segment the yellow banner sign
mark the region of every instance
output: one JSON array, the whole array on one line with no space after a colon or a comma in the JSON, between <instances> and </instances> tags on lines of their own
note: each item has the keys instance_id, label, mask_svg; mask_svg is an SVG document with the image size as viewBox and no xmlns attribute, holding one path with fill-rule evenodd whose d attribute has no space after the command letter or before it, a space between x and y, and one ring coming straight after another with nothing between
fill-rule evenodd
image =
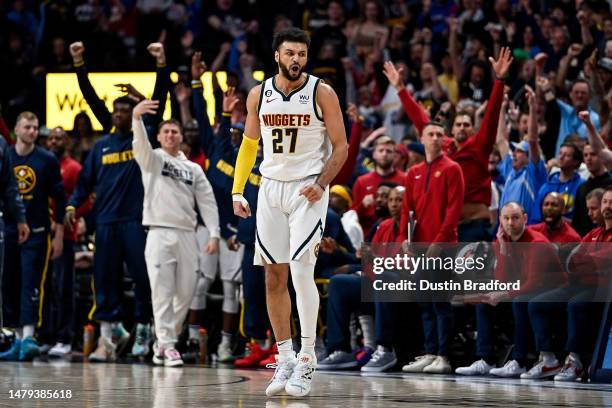
<instances>
[{"instance_id":1,"label":"yellow banner sign","mask_svg":"<svg viewBox=\"0 0 612 408\"><path fill-rule=\"evenodd\" d=\"M95 130L101 131L102 127L94 115L81 93L75 73L51 73L46 75L46 127L51 128L60 126L67 130L72 130L75 116L82 111L86 112L91 119ZM89 78L97 94L105 103L110 112L113 108L112 103L116 98L124 95L114 84L128 83L133 85L136 89L148 98L152 96L156 76L155 72L127 72L123 73L89 73ZM212 84L212 72L206 72L202 77L204 94L207 104L207 111L210 121L214 123L215 111L215 101ZM216 72L217 80L222 90L226 89L227 72ZM164 113L164 119L169 119L171 115L170 101L168 97ZM253 74L257 80L263 80L263 72L259 71ZM173 73L170 78L176 82L177 75Z\"/></svg>"}]
</instances>

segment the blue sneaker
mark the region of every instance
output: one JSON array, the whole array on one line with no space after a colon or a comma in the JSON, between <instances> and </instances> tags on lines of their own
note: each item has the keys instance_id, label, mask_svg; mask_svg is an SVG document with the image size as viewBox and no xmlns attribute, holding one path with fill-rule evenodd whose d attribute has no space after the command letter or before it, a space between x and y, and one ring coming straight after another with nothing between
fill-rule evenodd
<instances>
[{"instance_id":1,"label":"blue sneaker","mask_svg":"<svg viewBox=\"0 0 612 408\"><path fill-rule=\"evenodd\" d=\"M122 353L130 338L130 334L123 326L121 322L117 322L119 323L114 324L112 330L112 341L116 346L116 355L117 357Z\"/></svg>"},{"instance_id":2,"label":"blue sneaker","mask_svg":"<svg viewBox=\"0 0 612 408\"><path fill-rule=\"evenodd\" d=\"M18 361L19 359L21 347L21 339L15 338L15 339L10 348L4 352L0 353L0 360L5 361Z\"/></svg>"},{"instance_id":3,"label":"blue sneaker","mask_svg":"<svg viewBox=\"0 0 612 408\"><path fill-rule=\"evenodd\" d=\"M149 345L151 341L151 332L149 324L144 324L138 323L136 328L135 339L132 349L132 355L139 357L144 357L148 355L150 349Z\"/></svg>"},{"instance_id":4,"label":"blue sneaker","mask_svg":"<svg viewBox=\"0 0 612 408\"><path fill-rule=\"evenodd\" d=\"M38 345L32 337L28 336L28 337L24 338L21 343L21 347L19 355L19 361L32 361L34 357L40 356L40 349Z\"/></svg>"}]
</instances>

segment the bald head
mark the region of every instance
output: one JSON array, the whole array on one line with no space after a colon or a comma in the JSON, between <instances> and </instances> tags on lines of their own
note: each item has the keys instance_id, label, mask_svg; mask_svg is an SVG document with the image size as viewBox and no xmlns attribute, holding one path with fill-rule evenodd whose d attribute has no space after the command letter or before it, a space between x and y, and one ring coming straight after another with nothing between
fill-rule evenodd
<instances>
[{"instance_id":1,"label":"bald head","mask_svg":"<svg viewBox=\"0 0 612 408\"><path fill-rule=\"evenodd\" d=\"M61 127L56 127L50 130L49 135L47 139L47 148L55 154L59 159L64 155L68 141L68 136L65 130Z\"/></svg>"},{"instance_id":2,"label":"bald head","mask_svg":"<svg viewBox=\"0 0 612 408\"><path fill-rule=\"evenodd\" d=\"M519 240L523 233L527 223L527 214L522 205L516 202L509 202L502 207L500 214L500 222L504 233L510 237L512 241Z\"/></svg>"},{"instance_id":3,"label":"bald head","mask_svg":"<svg viewBox=\"0 0 612 408\"><path fill-rule=\"evenodd\" d=\"M556 192L551 192L546 195L542 203L541 210L543 219L546 224L553 229L560 227L562 217L565 212L565 201L564 196Z\"/></svg>"}]
</instances>

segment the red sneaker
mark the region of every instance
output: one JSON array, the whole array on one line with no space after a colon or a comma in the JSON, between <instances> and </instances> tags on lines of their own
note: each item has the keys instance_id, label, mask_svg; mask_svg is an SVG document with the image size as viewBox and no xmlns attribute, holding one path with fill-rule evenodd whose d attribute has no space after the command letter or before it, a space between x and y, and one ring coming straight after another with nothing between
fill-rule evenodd
<instances>
[{"instance_id":1,"label":"red sneaker","mask_svg":"<svg viewBox=\"0 0 612 408\"><path fill-rule=\"evenodd\" d=\"M258 344L255 343L248 345L249 351L247 355L243 358L237 359L234 362L234 366L242 368L247 368L258 367L260 362L267 359L270 355L270 350L263 350Z\"/></svg>"},{"instance_id":2,"label":"red sneaker","mask_svg":"<svg viewBox=\"0 0 612 408\"><path fill-rule=\"evenodd\" d=\"M261 368L267 368L266 366L269 364L276 364L276 360L275 356L278 354L278 350L275 342L271 351L267 351L269 352L269 357L265 359L260 361L258 365Z\"/></svg>"}]
</instances>

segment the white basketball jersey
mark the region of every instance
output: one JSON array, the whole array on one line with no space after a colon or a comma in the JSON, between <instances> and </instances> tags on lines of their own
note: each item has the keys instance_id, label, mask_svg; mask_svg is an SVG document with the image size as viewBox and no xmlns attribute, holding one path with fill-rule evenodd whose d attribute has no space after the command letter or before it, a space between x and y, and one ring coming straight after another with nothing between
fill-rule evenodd
<instances>
[{"instance_id":1,"label":"white basketball jersey","mask_svg":"<svg viewBox=\"0 0 612 408\"><path fill-rule=\"evenodd\" d=\"M275 87L274 77L266 79L262 84L258 112L263 143L263 160L260 166L260 173L267 178L282 181L290 181L302 179L308 176L320 174L331 153L331 144L327 135L320 109L316 103L316 90L320 79L306 73L306 78L303 84L288 95L284 94Z\"/></svg>"}]
</instances>

